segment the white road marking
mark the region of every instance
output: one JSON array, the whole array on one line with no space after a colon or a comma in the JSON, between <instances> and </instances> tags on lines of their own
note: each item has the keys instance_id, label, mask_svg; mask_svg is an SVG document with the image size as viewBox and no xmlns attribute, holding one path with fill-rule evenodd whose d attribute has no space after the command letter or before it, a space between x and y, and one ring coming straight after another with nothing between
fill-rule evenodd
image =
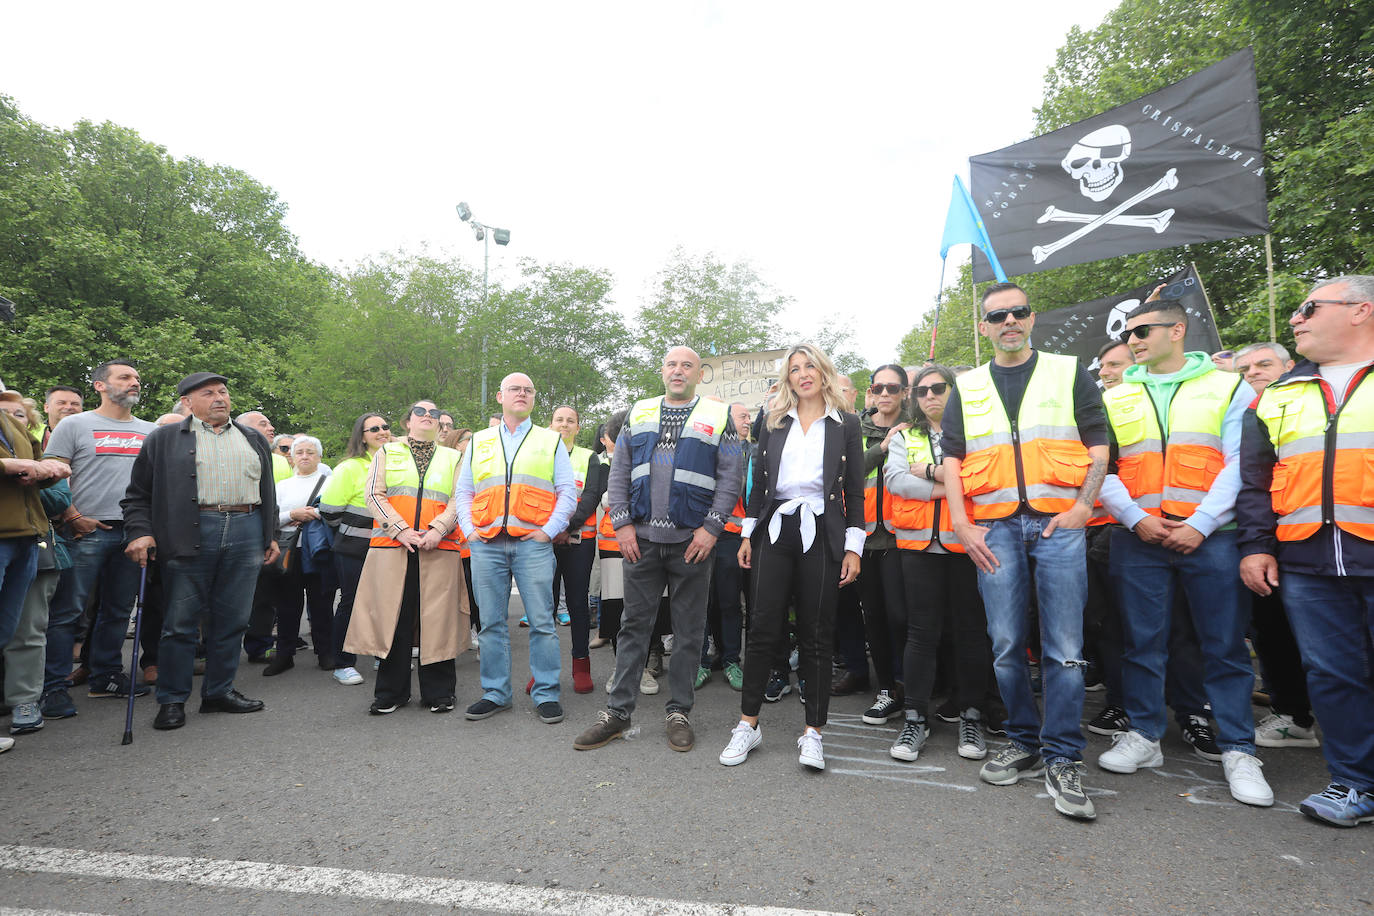
<instances>
[{"instance_id":1,"label":"white road marking","mask_svg":"<svg viewBox=\"0 0 1374 916\"><path fill-rule=\"evenodd\" d=\"M922 771L919 767L907 771L912 775L907 775L894 771L871 771L858 769L832 768L833 773L844 775L857 775L869 778L923 785L955 790L965 792L976 792L977 788L973 786L941 782L922 778L916 774ZM940 768L926 768L929 769L940 770Z\"/></svg>"},{"instance_id":2,"label":"white road marking","mask_svg":"<svg viewBox=\"0 0 1374 916\"><path fill-rule=\"evenodd\" d=\"M497 913L635 916L646 913L670 916L841 916L835 913L764 906L701 903L631 895L602 894L553 888L536 888L505 884L322 867L205 858L109 853L18 845L0 845L0 869L197 885L367 899L449 907Z\"/></svg>"},{"instance_id":3,"label":"white road marking","mask_svg":"<svg viewBox=\"0 0 1374 916\"><path fill-rule=\"evenodd\" d=\"M81 913L72 911L23 909L4 907L0 907L0 916L103 916L103 914Z\"/></svg>"}]
</instances>

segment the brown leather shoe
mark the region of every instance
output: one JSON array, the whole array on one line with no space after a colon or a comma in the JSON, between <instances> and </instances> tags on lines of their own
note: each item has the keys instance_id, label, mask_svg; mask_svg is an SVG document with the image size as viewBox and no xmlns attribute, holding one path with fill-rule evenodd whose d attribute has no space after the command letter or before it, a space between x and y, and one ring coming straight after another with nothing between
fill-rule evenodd
<instances>
[{"instance_id":1,"label":"brown leather shoe","mask_svg":"<svg viewBox=\"0 0 1374 916\"><path fill-rule=\"evenodd\" d=\"M679 711L674 711L667 714L666 719L666 729L668 745L671 749L681 752L686 752L692 750L694 746L694 733L686 714Z\"/></svg>"},{"instance_id":2,"label":"brown leather shoe","mask_svg":"<svg viewBox=\"0 0 1374 916\"><path fill-rule=\"evenodd\" d=\"M597 716L597 720L574 740L573 745L576 750L586 750L600 748L614 739L622 737L623 733L630 725L630 720L621 718L607 710L601 710Z\"/></svg>"},{"instance_id":3,"label":"brown leather shoe","mask_svg":"<svg viewBox=\"0 0 1374 916\"><path fill-rule=\"evenodd\" d=\"M72 671L68 678L69 683L73 686L77 686L87 682L89 680L90 670L88 666L84 664L78 664Z\"/></svg>"},{"instance_id":4,"label":"brown leather shoe","mask_svg":"<svg viewBox=\"0 0 1374 916\"><path fill-rule=\"evenodd\" d=\"M831 696L845 696L860 693L866 694L870 692L870 680L866 677L860 677L852 672L846 671L846 673L832 683Z\"/></svg>"}]
</instances>

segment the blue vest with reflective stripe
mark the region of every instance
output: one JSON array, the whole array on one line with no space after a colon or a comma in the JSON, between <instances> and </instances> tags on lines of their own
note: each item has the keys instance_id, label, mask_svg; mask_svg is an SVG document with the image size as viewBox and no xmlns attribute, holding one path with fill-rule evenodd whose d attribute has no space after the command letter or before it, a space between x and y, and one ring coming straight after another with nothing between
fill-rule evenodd
<instances>
[{"instance_id":1,"label":"blue vest with reflective stripe","mask_svg":"<svg viewBox=\"0 0 1374 916\"><path fill-rule=\"evenodd\" d=\"M673 475L670 491L669 519L676 527L693 529L701 526L714 498L717 453L721 436L729 419L728 405L700 397L686 419L674 450ZM631 451L630 516L635 523L649 521L651 515L650 464L659 439L662 397L637 401L628 418Z\"/></svg>"}]
</instances>

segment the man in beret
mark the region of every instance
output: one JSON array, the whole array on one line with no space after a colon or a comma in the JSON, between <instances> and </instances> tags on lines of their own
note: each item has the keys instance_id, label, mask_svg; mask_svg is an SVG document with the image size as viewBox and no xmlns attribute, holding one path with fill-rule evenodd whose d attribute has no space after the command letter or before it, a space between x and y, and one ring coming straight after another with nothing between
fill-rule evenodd
<instances>
[{"instance_id":1,"label":"man in beret","mask_svg":"<svg viewBox=\"0 0 1374 916\"><path fill-rule=\"evenodd\" d=\"M225 376L202 371L185 377L177 391L190 416L181 422L159 427L148 435L134 465L128 490L123 501L129 558L144 567L155 548L166 576L166 605L159 650L158 713L153 724L156 729L174 729L185 725L184 705L191 692L200 609L208 613L206 668L199 711L245 713L262 710L264 703L244 697L233 686L259 570L279 554L274 535L277 512L269 441L230 418L231 401Z\"/></svg>"}]
</instances>

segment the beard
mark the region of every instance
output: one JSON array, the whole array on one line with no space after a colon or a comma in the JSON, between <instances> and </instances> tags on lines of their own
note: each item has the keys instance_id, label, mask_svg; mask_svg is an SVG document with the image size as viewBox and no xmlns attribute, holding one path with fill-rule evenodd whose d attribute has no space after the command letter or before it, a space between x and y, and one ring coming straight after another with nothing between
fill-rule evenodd
<instances>
[{"instance_id":1,"label":"beard","mask_svg":"<svg viewBox=\"0 0 1374 916\"><path fill-rule=\"evenodd\" d=\"M138 404L140 399L140 392L134 391L127 390L110 394L109 397L112 402L125 409L130 409Z\"/></svg>"}]
</instances>

